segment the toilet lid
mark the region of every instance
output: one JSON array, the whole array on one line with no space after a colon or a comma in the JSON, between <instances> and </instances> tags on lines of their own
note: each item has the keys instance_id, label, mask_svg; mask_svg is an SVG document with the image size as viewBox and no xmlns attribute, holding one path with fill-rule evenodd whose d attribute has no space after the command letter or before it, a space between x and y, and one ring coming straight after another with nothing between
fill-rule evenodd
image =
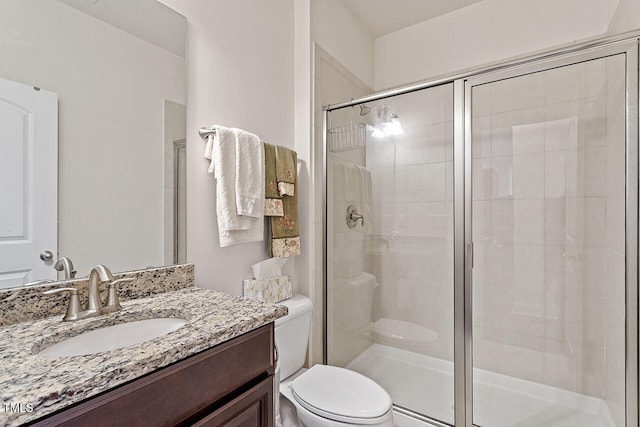
<instances>
[{"instance_id":1,"label":"toilet lid","mask_svg":"<svg viewBox=\"0 0 640 427\"><path fill-rule=\"evenodd\" d=\"M351 422L357 421L363 424L374 423L387 414L391 408L392 402L388 393L379 385L364 375L348 369L324 365L315 365L290 383L294 398L306 409L316 414L336 421Z\"/></svg>"}]
</instances>

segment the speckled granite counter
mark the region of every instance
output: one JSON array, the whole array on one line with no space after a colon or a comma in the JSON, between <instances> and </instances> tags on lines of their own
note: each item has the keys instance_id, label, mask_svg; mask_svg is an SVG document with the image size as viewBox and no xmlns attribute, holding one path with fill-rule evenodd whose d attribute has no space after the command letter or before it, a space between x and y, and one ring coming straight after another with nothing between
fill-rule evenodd
<instances>
[{"instance_id":1,"label":"speckled granite counter","mask_svg":"<svg viewBox=\"0 0 640 427\"><path fill-rule=\"evenodd\" d=\"M1 327L0 361L0 389L3 405L0 409L0 425L11 426L31 421L197 353L271 322L287 313L286 307L232 296L208 289L190 288L158 294L122 303L123 311L74 322L62 322L59 316ZM179 317L188 320L188 324L165 336L125 348L87 356L49 358L36 355L38 351L54 343L89 330L121 323L159 317ZM13 405L9 411L7 405Z\"/></svg>"},{"instance_id":2,"label":"speckled granite counter","mask_svg":"<svg viewBox=\"0 0 640 427\"><path fill-rule=\"evenodd\" d=\"M44 296L41 292L60 287L74 287L78 289L81 302L86 300L88 293L88 277L74 279L24 287L0 290L0 326L4 326L44 318L58 314L64 314L67 308L68 296L63 293ZM171 265L124 272L113 272L114 279L129 278L134 280L118 289L120 301L125 301L150 296L154 294L186 288L194 286L194 264L183 264L181 265ZM102 286L101 291L103 300L105 299L107 290Z\"/></svg>"}]
</instances>

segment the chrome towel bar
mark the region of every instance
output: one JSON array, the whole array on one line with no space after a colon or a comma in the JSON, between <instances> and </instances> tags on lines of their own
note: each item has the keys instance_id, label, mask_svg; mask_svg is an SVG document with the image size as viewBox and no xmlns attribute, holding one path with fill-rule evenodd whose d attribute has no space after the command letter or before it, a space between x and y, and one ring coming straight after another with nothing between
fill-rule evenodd
<instances>
[{"instance_id":1,"label":"chrome towel bar","mask_svg":"<svg viewBox=\"0 0 640 427\"><path fill-rule=\"evenodd\" d=\"M216 130L203 127L199 129L199 134L201 137L201 138L205 139L210 135L212 135L216 133Z\"/></svg>"}]
</instances>

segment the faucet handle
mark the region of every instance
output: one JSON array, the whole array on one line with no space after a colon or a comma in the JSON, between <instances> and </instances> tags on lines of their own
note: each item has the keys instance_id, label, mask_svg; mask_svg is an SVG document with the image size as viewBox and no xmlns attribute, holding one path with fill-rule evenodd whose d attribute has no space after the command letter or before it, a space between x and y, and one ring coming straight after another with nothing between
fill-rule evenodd
<instances>
[{"instance_id":1,"label":"faucet handle","mask_svg":"<svg viewBox=\"0 0 640 427\"><path fill-rule=\"evenodd\" d=\"M103 313L109 313L113 312L118 311L122 308L120 304L118 295L117 290L117 285L121 283L130 282L136 280L133 278L122 278L120 279L114 280L109 283L108 293L105 305L102 310Z\"/></svg>"},{"instance_id":2,"label":"faucet handle","mask_svg":"<svg viewBox=\"0 0 640 427\"><path fill-rule=\"evenodd\" d=\"M78 315L81 311L81 308L77 288L68 287L66 288L57 288L49 290L42 292L46 295L55 294L68 291L70 295L69 303L67 309L65 316L63 317L63 321L70 321L78 319Z\"/></svg>"}]
</instances>

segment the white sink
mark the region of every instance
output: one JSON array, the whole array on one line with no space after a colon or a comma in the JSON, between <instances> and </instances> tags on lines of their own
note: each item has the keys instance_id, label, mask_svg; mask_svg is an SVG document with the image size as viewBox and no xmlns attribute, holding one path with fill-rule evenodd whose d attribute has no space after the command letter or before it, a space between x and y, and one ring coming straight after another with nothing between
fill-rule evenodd
<instances>
[{"instance_id":1,"label":"white sink","mask_svg":"<svg viewBox=\"0 0 640 427\"><path fill-rule=\"evenodd\" d=\"M167 334L180 328L189 322L183 318L154 318L109 326L85 332L50 346L39 352L38 356L55 357L89 355L126 347L144 342Z\"/></svg>"}]
</instances>

